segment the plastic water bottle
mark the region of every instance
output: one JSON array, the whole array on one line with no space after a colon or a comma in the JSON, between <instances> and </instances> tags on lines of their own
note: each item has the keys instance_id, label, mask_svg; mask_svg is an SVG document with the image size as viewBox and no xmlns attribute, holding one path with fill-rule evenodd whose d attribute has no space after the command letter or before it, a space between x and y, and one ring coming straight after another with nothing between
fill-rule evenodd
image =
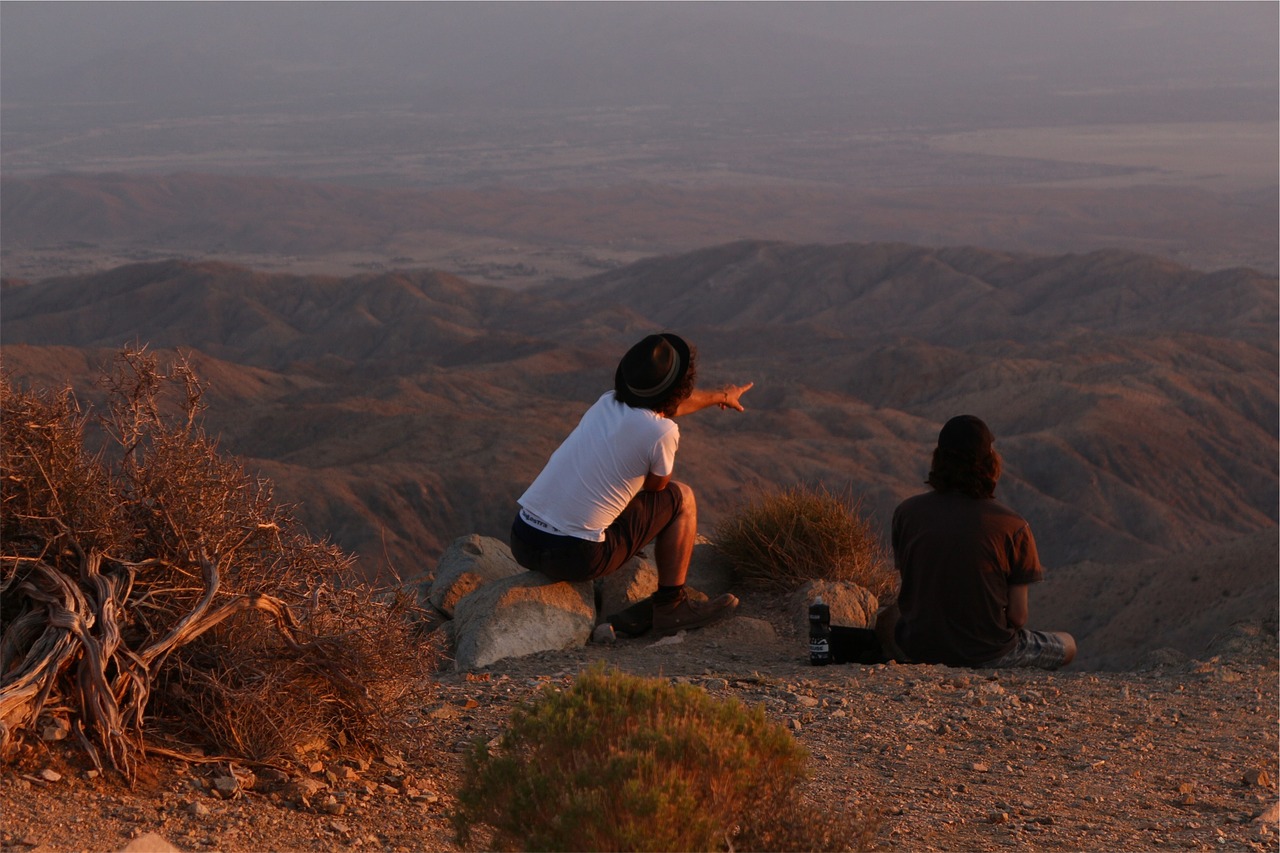
<instances>
[{"instance_id":1,"label":"plastic water bottle","mask_svg":"<svg viewBox=\"0 0 1280 853\"><path fill-rule=\"evenodd\" d=\"M809 638L810 664L817 666L822 666L832 663L831 646L831 634L829 606L827 606L819 595L810 606L808 615L809 621Z\"/></svg>"}]
</instances>

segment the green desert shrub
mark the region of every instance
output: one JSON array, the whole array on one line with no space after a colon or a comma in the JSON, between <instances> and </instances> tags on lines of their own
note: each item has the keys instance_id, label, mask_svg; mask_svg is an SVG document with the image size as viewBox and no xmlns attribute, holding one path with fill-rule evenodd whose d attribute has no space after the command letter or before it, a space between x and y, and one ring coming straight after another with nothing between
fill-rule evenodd
<instances>
[{"instance_id":1,"label":"green desert shrub","mask_svg":"<svg viewBox=\"0 0 1280 853\"><path fill-rule=\"evenodd\" d=\"M866 849L874 831L874 823L835 809L806 809L798 791L806 773L807 753L784 728L768 722L761 708L749 709L736 700L716 700L700 688L629 675L598 666L582 673L566 691L546 690L514 711L508 728L493 747L477 742L468 756L453 818L460 844L510 850L677 850Z\"/></svg>"},{"instance_id":2,"label":"green desert shrub","mask_svg":"<svg viewBox=\"0 0 1280 853\"><path fill-rule=\"evenodd\" d=\"M867 589L883 602L895 598L897 579L883 547L867 521L861 516L859 502L846 495L839 495L822 486L801 485L767 491L726 517L715 529L715 546L732 564L736 579L746 587L787 593L814 579L853 582Z\"/></svg>"}]
</instances>

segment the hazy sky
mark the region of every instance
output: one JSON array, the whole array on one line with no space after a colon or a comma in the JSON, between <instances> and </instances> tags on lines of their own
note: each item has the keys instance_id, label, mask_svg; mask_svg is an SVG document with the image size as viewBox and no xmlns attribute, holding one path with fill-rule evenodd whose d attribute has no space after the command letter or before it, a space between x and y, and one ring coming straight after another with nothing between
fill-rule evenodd
<instances>
[{"instance_id":1,"label":"hazy sky","mask_svg":"<svg viewBox=\"0 0 1280 853\"><path fill-rule=\"evenodd\" d=\"M572 104L835 95L861 88L892 87L918 95L1015 84L1090 87L1248 86L1276 88L1280 3L371 3L15 2L0 3L0 95L5 100L214 100L242 103L273 97L439 98L441 103L475 106L529 102Z\"/></svg>"}]
</instances>

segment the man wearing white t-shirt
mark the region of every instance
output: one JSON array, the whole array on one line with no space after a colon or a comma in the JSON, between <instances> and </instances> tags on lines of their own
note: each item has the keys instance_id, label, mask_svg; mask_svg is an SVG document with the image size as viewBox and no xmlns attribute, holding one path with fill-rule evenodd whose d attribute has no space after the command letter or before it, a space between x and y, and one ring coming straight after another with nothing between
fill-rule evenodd
<instances>
[{"instance_id":1,"label":"man wearing white t-shirt","mask_svg":"<svg viewBox=\"0 0 1280 853\"><path fill-rule=\"evenodd\" d=\"M752 385L728 385L717 391L696 390L696 351L680 337L667 333L647 336L628 351L616 369L614 390L604 393L590 408L521 498L511 533L512 552L521 565L559 580L578 581L598 578L617 570L649 543L654 541L659 587L653 596L612 621L625 633L643 633L650 625L659 636L703 626L733 614L739 600L729 593L705 602L692 601L683 587L696 535L696 505L691 488L671 479L680 431L673 419L714 405L743 412L740 398Z\"/></svg>"}]
</instances>

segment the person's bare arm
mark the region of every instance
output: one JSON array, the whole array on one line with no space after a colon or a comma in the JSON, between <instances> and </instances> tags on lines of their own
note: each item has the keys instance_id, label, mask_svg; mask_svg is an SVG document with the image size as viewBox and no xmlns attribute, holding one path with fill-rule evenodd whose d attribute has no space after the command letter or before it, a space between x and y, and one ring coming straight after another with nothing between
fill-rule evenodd
<instances>
[{"instance_id":1,"label":"person's bare arm","mask_svg":"<svg viewBox=\"0 0 1280 853\"><path fill-rule=\"evenodd\" d=\"M1007 621L1012 627L1021 628L1025 626L1028 620L1029 614L1028 592L1029 588L1026 584L1008 586L1009 600L1007 610Z\"/></svg>"},{"instance_id":2,"label":"person's bare arm","mask_svg":"<svg viewBox=\"0 0 1280 853\"><path fill-rule=\"evenodd\" d=\"M644 491L661 491L666 488L670 480L670 475L664 476L659 476L649 472L646 476L642 487Z\"/></svg>"},{"instance_id":3,"label":"person's bare arm","mask_svg":"<svg viewBox=\"0 0 1280 853\"><path fill-rule=\"evenodd\" d=\"M741 396L752 387L754 383L748 383L744 385L727 385L717 390L704 390L695 388L689 397L680 404L673 417L678 417L693 413L717 404L721 409L732 408L738 411L745 411L740 401Z\"/></svg>"}]
</instances>

